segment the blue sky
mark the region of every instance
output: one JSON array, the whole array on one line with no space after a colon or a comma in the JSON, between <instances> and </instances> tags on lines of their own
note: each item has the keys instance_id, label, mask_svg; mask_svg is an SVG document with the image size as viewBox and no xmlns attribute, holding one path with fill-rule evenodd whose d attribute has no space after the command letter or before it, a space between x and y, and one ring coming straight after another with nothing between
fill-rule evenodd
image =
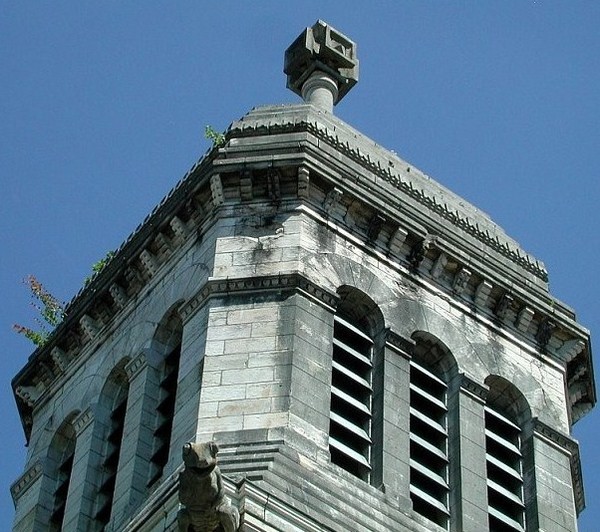
<instances>
[{"instance_id":1,"label":"blue sky","mask_svg":"<svg viewBox=\"0 0 600 532\"><path fill-rule=\"evenodd\" d=\"M600 3L589 1L484 1L278 2L165 2L14 1L0 1L0 245L0 339L0 407L4 417L0 463L0 530L9 530L14 510L7 488L21 474L25 458L24 439L9 383L32 351L29 342L11 331L11 323L34 324L23 277L33 273L63 301L76 294L93 263L120 244L209 146L202 134L206 123L221 131L256 105L298 101L285 87L282 53L303 28L322 18L359 43L360 82L336 109L337 115L489 214L528 251L547 264L552 294L577 310L579 322L600 335L600 286L595 276L600 255L598 200L600 196ZM580 520L580 530L593 532L600 517L600 463L595 443L600 436L600 408L575 425L575 435L581 442L587 506Z\"/></svg>"}]
</instances>

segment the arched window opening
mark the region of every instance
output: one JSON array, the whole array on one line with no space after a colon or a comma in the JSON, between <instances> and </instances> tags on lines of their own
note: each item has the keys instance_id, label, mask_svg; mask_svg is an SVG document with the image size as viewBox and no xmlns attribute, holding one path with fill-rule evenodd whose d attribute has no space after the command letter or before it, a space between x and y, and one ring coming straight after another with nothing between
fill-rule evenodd
<instances>
[{"instance_id":1,"label":"arched window opening","mask_svg":"<svg viewBox=\"0 0 600 532\"><path fill-rule=\"evenodd\" d=\"M486 462L489 524L490 530L502 532L525 531L524 473L522 424L529 410L525 400L512 384L499 377L489 377L485 382L490 387L485 412Z\"/></svg>"},{"instance_id":2,"label":"arched window opening","mask_svg":"<svg viewBox=\"0 0 600 532\"><path fill-rule=\"evenodd\" d=\"M51 465L51 470L50 475L54 479L53 504L49 520L49 530L54 531L58 531L62 530L66 507L68 492L71 480L72 470L75 450L76 436L72 425L70 421L65 421L58 430L52 440L49 451L49 461Z\"/></svg>"},{"instance_id":3,"label":"arched window opening","mask_svg":"<svg viewBox=\"0 0 600 532\"><path fill-rule=\"evenodd\" d=\"M123 367L117 367L111 373L101 395L100 402L104 424L103 437L104 452L101 465L102 479L98 489L97 509L94 517L99 524L105 526L110 520L116 485L116 479L122 447L129 386L127 375Z\"/></svg>"},{"instance_id":4,"label":"arched window opening","mask_svg":"<svg viewBox=\"0 0 600 532\"><path fill-rule=\"evenodd\" d=\"M367 482L371 481L373 464L373 421L374 411L373 396L374 366L376 342L375 338L378 328L382 330L383 319L374 302L363 293L349 287L342 287L339 291L341 298L334 320L333 343L332 378L330 413L329 446L332 462L357 477Z\"/></svg>"},{"instance_id":5,"label":"arched window opening","mask_svg":"<svg viewBox=\"0 0 600 532\"><path fill-rule=\"evenodd\" d=\"M155 336L154 341L159 350L166 353L159 366L158 385L158 400L156 408L156 414L155 427L153 433L153 444L152 453L150 458L151 468L148 486L152 485L162 476L164 468L168 462L176 400L178 374L181 350L182 324L178 314L173 312L166 321L160 325Z\"/></svg>"},{"instance_id":6,"label":"arched window opening","mask_svg":"<svg viewBox=\"0 0 600 532\"><path fill-rule=\"evenodd\" d=\"M448 410L448 384L456 370L455 361L445 346L430 335L423 333L416 333L413 337L416 342L413 357L410 363L410 494L414 511L445 529L449 526L450 504Z\"/></svg>"},{"instance_id":7,"label":"arched window opening","mask_svg":"<svg viewBox=\"0 0 600 532\"><path fill-rule=\"evenodd\" d=\"M371 452L372 384L372 339L349 322L336 315L334 323L334 337L329 442L332 462L340 466L359 478L368 481L371 469Z\"/></svg>"}]
</instances>

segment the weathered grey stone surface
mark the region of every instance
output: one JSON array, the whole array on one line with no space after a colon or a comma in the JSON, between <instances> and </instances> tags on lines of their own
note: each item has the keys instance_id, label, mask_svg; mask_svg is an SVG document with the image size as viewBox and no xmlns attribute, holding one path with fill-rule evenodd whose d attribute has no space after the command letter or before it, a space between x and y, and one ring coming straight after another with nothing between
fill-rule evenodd
<instances>
[{"instance_id":1,"label":"weathered grey stone surface","mask_svg":"<svg viewBox=\"0 0 600 532\"><path fill-rule=\"evenodd\" d=\"M588 332L575 321L574 312L550 295L544 265L521 249L489 217L332 115L310 104L256 108L229 128L224 145L209 152L173 190L120 249L113 260L68 306L67 317L44 348L37 350L12 382L29 445L25 473L11 487L16 506L15 531L37 530L52 512L55 481L47 459L53 436L65 420L73 425L76 443L64 519L65 530L95 530L100 458L105 448L97 426L107 417L97 399L115 366L123 368L129 388L121 454L108 530L149 531L176 530L181 467L180 450L185 441L219 441L223 488L241 517L241 531L443 530L413 511L410 498L409 368L416 340L428 337L443 345L454 365L456 377L448 386L451 530L487 531L484 413L490 379L509 382L523 396L528 416L524 437L527 530L576 530L576 515L585 506L577 444L571 437L571 427L596 401ZM350 287L367 296L380 313L386 330L375 359L373 474L369 484L331 463L328 445L334 317L342 291ZM158 380L156 371L167 345L157 332L171 314L181 321L181 347L169 458L158 481L149 485L148 465L153 450Z\"/></svg>"}]
</instances>

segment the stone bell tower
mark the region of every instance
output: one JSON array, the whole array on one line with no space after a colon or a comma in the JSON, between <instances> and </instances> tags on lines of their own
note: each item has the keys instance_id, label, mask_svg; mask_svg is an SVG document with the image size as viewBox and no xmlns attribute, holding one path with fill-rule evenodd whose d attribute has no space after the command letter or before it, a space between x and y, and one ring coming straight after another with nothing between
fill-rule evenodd
<instances>
[{"instance_id":1,"label":"stone bell tower","mask_svg":"<svg viewBox=\"0 0 600 532\"><path fill-rule=\"evenodd\" d=\"M301 34L285 53L286 86L303 98L302 104L257 107L228 127L223 144L216 145L198 162L120 248L107 266L68 306L66 319L12 381L29 448L24 474L11 487L16 507L14 531L57 530L172 531L193 530L298 531L575 531L584 500L578 447L570 427L596 403L588 332L576 322L574 312L549 294L546 269L483 213L333 115L333 109L359 79L355 43L320 20Z\"/></svg>"}]
</instances>

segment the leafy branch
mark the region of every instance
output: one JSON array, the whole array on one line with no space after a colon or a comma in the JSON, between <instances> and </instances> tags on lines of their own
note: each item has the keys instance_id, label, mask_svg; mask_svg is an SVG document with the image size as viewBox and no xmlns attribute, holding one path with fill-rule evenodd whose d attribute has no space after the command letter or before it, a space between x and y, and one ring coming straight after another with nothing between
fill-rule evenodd
<instances>
[{"instance_id":1,"label":"leafy branch","mask_svg":"<svg viewBox=\"0 0 600 532\"><path fill-rule=\"evenodd\" d=\"M224 146L226 139L224 134L216 131L212 126L206 124L205 129L205 137L212 142L213 148Z\"/></svg>"},{"instance_id":2,"label":"leafy branch","mask_svg":"<svg viewBox=\"0 0 600 532\"><path fill-rule=\"evenodd\" d=\"M39 324L41 328L37 331L31 328L18 324L13 324L13 329L18 333L23 335L39 347L43 346L47 341L54 328L63 321L65 316L64 305L54 296L39 282L35 276L31 275L22 281L28 286L31 293L32 300L31 305L35 308L39 315L35 320Z\"/></svg>"},{"instance_id":3,"label":"leafy branch","mask_svg":"<svg viewBox=\"0 0 600 532\"><path fill-rule=\"evenodd\" d=\"M84 287L87 287L98 274L102 271L115 255L114 251L108 251L105 256L105 257L96 262L92 266L92 274L85 278L84 283Z\"/></svg>"},{"instance_id":4,"label":"leafy branch","mask_svg":"<svg viewBox=\"0 0 600 532\"><path fill-rule=\"evenodd\" d=\"M65 317L65 311L64 304L60 303L56 297L49 292L35 276L30 275L22 282L27 285L31 293L32 300L31 304L38 314L35 320L40 327L39 331L19 324L13 324L13 330L24 336L32 342L38 347L45 345L54 329L62 322ZM115 255L114 251L109 251L104 257L92 265L92 273L84 281L84 287L89 285L94 278L101 272Z\"/></svg>"}]
</instances>

